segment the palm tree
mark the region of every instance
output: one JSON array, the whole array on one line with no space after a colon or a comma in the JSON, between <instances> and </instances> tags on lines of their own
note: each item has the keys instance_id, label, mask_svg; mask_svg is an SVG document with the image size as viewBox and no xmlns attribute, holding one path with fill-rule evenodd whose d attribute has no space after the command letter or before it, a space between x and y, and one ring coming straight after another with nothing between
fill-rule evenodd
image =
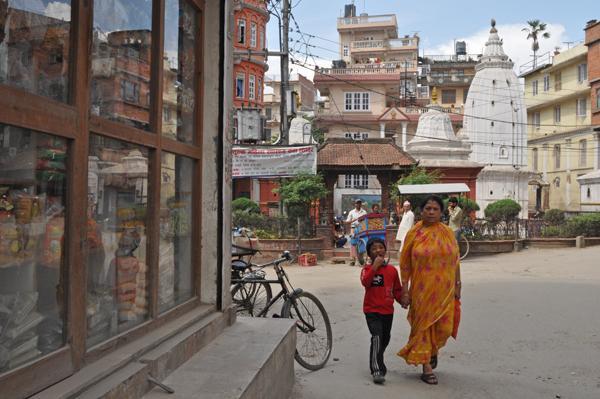
<instances>
[{"instance_id":1,"label":"palm tree","mask_svg":"<svg viewBox=\"0 0 600 399\"><path fill-rule=\"evenodd\" d=\"M533 67L536 67L536 56L539 49L539 38L550 38L550 33L546 32L547 24L543 23L537 19L527 21L528 27L521 29L528 33L527 39L533 39L532 48L534 54Z\"/></svg>"}]
</instances>

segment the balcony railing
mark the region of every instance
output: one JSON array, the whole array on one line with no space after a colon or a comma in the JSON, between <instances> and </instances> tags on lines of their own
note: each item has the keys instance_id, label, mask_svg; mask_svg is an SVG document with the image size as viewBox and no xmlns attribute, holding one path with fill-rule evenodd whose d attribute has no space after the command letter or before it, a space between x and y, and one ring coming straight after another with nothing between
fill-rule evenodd
<instances>
[{"instance_id":1,"label":"balcony railing","mask_svg":"<svg viewBox=\"0 0 600 399\"><path fill-rule=\"evenodd\" d=\"M402 62L400 63L392 63L370 64L357 65L345 68L320 68L319 70L320 74L335 75L365 75L388 74L394 74L399 76L403 72L406 64L406 68L412 68L416 67L416 62Z\"/></svg>"},{"instance_id":2,"label":"balcony railing","mask_svg":"<svg viewBox=\"0 0 600 399\"><path fill-rule=\"evenodd\" d=\"M392 14L388 15L377 15L371 16L367 15L352 17L346 17L338 18L338 26L342 26L370 24L387 24L396 26L397 24L395 15Z\"/></svg>"},{"instance_id":3,"label":"balcony railing","mask_svg":"<svg viewBox=\"0 0 600 399\"><path fill-rule=\"evenodd\" d=\"M391 39L387 40L387 46L393 49L407 47L417 47L418 45L418 39L416 38L399 38L395 39Z\"/></svg>"},{"instance_id":4,"label":"balcony railing","mask_svg":"<svg viewBox=\"0 0 600 399\"><path fill-rule=\"evenodd\" d=\"M373 40L369 40L355 41L351 43L351 47L353 50L368 49L380 48L393 49L400 49L408 47L418 47L418 40L415 38L400 38L402 39Z\"/></svg>"},{"instance_id":5,"label":"balcony railing","mask_svg":"<svg viewBox=\"0 0 600 399\"><path fill-rule=\"evenodd\" d=\"M361 41L355 41L351 43L351 48L354 49L366 49L379 48L383 48L385 43L384 40L365 40Z\"/></svg>"},{"instance_id":6,"label":"balcony railing","mask_svg":"<svg viewBox=\"0 0 600 399\"><path fill-rule=\"evenodd\" d=\"M478 62L480 55L476 54L472 54L458 55L455 54L451 55L426 55L423 57L426 61L428 60L432 62L452 62L456 63L461 62Z\"/></svg>"}]
</instances>

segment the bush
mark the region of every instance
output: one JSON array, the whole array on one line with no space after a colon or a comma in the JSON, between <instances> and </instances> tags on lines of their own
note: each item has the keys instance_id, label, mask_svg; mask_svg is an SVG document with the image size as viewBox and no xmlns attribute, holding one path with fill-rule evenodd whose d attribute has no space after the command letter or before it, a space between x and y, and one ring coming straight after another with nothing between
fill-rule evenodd
<instances>
[{"instance_id":1,"label":"bush","mask_svg":"<svg viewBox=\"0 0 600 399\"><path fill-rule=\"evenodd\" d=\"M546 211L544 215L543 220L553 226L557 226L563 224L565 220L565 214L562 210L556 209L551 209L547 211Z\"/></svg>"},{"instance_id":2,"label":"bush","mask_svg":"<svg viewBox=\"0 0 600 399\"><path fill-rule=\"evenodd\" d=\"M274 233L266 230L262 229L259 228L254 231L255 235L260 239L275 239L277 238L277 234Z\"/></svg>"},{"instance_id":3,"label":"bush","mask_svg":"<svg viewBox=\"0 0 600 399\"><path fill-rule=\"evenodd\" d=\"M236 199L232 201L232 212L240 211L244 211L248 213L260 213L260 209L259 205L255 202L245 197L241 197Z\"/></svg>"},{"instance_id":4,"label":"bush","mask_svg":"<svg viewBox=\"0 0 600 399\"><path fill-rule=\"evenodd\" d=\"M557 237L562 236L563 232L561 228L557 226L547 226L543 228L542 227L541 235L546 238L549 237Z\"/></svg>"},{"instance_id":5,"label":"bush","mask_svg":"<svg viewBox=\"0 0 600 399\"><path fill-rule=\"evenodd\" d=\"M577 216L573 218L568 220L564 229L566 234L571 237L581 236L592 237L600 237L600 213L592 213L594 214L583 215Z\"/></svg>"},{"instance_id":6,"label":"bush","mask_svg":"<svg viewBox=\"0 0 600 399\"><path fill-rule=\"evenodd\" d=\"M492 203L487 206L484 212L486 217L493 221L503 221L508 223L514 220L519 214L521 210L521 206L515 201L511 199L504 199Z\"/></svg>"},{"instance_id":7,"label":"bush","mask_svg":"<svg viewBox=\"0 0 600 399\"><path fill-rule=\"evenodd\" d=\"M241 210L235 210L232 214L232 221L234 226L239 227L245 227L254 230L260 228L265 228L268 221L266 217L260 213L249 212Z\"/></svg>"}]
</instances>

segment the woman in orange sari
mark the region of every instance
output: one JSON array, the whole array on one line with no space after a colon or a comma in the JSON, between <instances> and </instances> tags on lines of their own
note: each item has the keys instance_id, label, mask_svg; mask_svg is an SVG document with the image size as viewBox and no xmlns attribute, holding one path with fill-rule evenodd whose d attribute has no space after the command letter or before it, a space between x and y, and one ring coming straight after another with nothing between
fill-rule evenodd
<instances>
[{"instance_id":1,"label":"woman in orange sari","mask_svg":"<svg viewBox=\"0 0 600 399\"><path fill-rule=\"evenodd\" d=\"M400 259L402 287L411 287L402 291L401 306L409 307L408 318L411 328L409 342L397 353L409 364L422 366L421 379L428 384L437 384L438 380L433 371L437 366L438 351L443 347L450 336L456 337L456 329L459 316L459 303L461 287L458 246L453 231L448 227L440 222L444 204L438 196L429 196L421 206L422 221L416 224L407 234Z\"/></svg>"}]
</instances>

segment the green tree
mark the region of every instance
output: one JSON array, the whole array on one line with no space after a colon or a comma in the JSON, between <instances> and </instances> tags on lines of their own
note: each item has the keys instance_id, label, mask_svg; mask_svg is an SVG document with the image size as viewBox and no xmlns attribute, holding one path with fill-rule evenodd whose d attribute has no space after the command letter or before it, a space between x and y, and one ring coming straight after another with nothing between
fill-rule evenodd
<instances>
[{"instance_id":1,"label":"green tree","mask_svg":"<svg viewBox=\"0 0 600 399\"><path fill-rule=\"evenodd\" d=\"M527 40L532 39L532 47L534 59L533 62L534 69L537 65L537 53L539 49L539 39L544 38L550 38L550 33L546 32L547 24L542 22L538 19L527 21L528 27L522 29L522 31L527 32Z\"/></svg>"},{"instance_id":2,"label":"green tree","mask_svg":"<svg viewBox=\"0 0 600 399\"><path fill-rule=\"evenodd\" d=\"M392 184L390 188L390 195L391 199L394 203L400 199L400 194L398 188L399 185L429 184L434 184L439 182L442 176L442 174L438 171L429 171L422 167L414 166L411 170L409 174L402 177ZM426 195L411 195L406 197L414 206L417 206L425 199Z\"/></svg>"},{"instance_id":3,"label":"green tree","mask_svg":"<svg viewBox=\"0 0 600 399\"><path fill-rule=\"evenodd\" d=\"M313 201L324 198L329 193L324 182L323 176L319 174L315 175L305 173L301 173L292 178L284 180L280 187L274 191L278 193L287 209L290 216L304 216L308 215L309 207Z\"/></svg>"},{"instance_id":4,"label":"green tree","mask_svg":"<svg viewBox=\"0 0 600 399\"><path fill-rule=\"evenodd\" d=\"M232 201L232 212L241 211L249 213L260 213L260 208L258 204L248 198L241 197Z\"/></svg>"},{"instance_id":5,"label":"green tree","mask_svg":"<svg viewBox=\"0 0 600 399\"><path fill-rule=\"evenodd\" d=\"M484 212L486 217L495 222L506 222L507 224L515 220L515 219L519 214L521 210L521 206L515 201L511 199L503 199L490 204L486 207Z\"/></svg>"}]
</instances>

